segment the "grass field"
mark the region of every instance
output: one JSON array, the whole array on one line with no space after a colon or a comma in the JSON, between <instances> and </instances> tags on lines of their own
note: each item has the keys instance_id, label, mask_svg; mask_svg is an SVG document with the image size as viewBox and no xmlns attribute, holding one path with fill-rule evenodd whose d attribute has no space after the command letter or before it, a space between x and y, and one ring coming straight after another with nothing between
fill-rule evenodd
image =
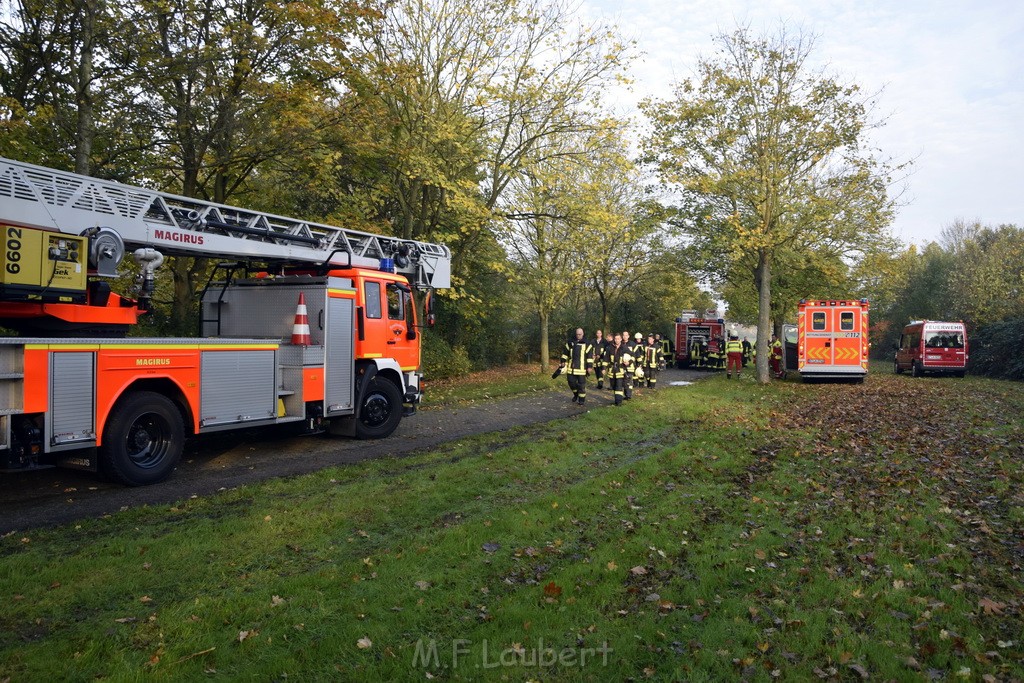
<instances>
[{"instance_id":1,"label":"grass field","mask_svg":"<svg viewBox=\"0 0 1024 683\"><path fill-rule=\"evenodd\" d=\"M6 536L0 544L0 679L355 680L861 680L1019 680L1023 678L1024 385L975 379L913 379L877 372L863 385L756 384L717 377L693 385L646 392L621 408L602 408L549 424L460 441L435 452L353 465L67 526Z\"/></svg>"}]
</instances>

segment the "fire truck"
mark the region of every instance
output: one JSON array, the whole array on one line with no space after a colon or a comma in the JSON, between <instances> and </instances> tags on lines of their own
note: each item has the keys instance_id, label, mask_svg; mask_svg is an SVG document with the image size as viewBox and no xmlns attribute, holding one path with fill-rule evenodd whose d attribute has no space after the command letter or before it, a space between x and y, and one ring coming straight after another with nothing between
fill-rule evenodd
<instances>
[{"instance_id":1,"label":"fire truck","mask_svg":"<svg viewBox=\"0 0 1024 683\"><path fill-rule=\"evenodd\" d=\"M868 339L868 315L869 305L867 300L801 300L798 305L797 342L797 368L803 381L818 379L845 379L862 383L867 373L869 344Z\"/></svg>"},{"instance_id":2,"label":"fire truck","mask_svg":"<svg viewBox=\"0 0 1024 683\"><path fill-rule=\"evenodd\" d=\"M724 369L724 353L725 319L703 318L695 311L683 311L681 316L676 319L675 332L675 356L676 366L681 369L687 368ZM723 359L720 368L717 361L719 354Z\"/></svg>"},{"instance_id":3,"label":"fire truck","mask_svg":"<svg viewBox=\"0 0 1024 683\"><path fill-rule=\"evenodd\" d=\"M364 438L386 438L405 416L413 414L421 398L419 329L413 291L422 292L427 325L433 322L430 292L450 286L451 253L446 246L361 232L154 191L0 158L0 325L21 336L0 338L0 469L17 470L53 465L99 470L127 485L146 485L166 479L177 465L187 436L232 429L292 423L310 433L325 432ZM200 331L195 338L132 338L127 333L151 307L158 269L166 255L229 259L216 265L201 298ZM110 290L130 254L138 267L136 300Z\"/></svg>"}]
</instances>

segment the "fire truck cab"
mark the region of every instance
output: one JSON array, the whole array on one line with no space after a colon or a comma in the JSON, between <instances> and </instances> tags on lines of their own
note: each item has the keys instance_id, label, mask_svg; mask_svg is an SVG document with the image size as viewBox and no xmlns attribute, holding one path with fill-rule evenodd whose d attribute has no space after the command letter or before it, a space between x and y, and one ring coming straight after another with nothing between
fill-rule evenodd
<instances>
[{"instance_id":1,"label":"fire truck cab","mask_svg":"<svg viewBox=\"0 0 1024 683\"><path fill-rule=\"evenodd\" d=\"M921 320L912 322L904 327L896 351L894 362L894 370L897 375L909 370L912 376L919 377L926 373L947 374L964 377L969 357L966 329L962 321L950 322Z\"/></svg>"},{"instance_id":2,"label":"fire truck cab","mask_svg":"<svg viewBox=\"0 0 1024 683\"><path fill-rule=\"evenodd\" d=\"M869 305L867 300L802 300L798 305L797 344L797 365L802 380L827 379L844 379L862 383L868 371L868 313Z\"/></svg>"}]
</instances>

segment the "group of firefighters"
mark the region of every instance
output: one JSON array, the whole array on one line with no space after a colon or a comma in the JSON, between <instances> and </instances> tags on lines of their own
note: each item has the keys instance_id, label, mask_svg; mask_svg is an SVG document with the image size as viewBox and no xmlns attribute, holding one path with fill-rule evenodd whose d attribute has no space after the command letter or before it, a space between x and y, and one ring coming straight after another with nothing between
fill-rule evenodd
<instances>
[{"instance_id":1,"label":"group of firefighters","mask_svg":"<svg viewBox=\"0 0 1024 683\"><path fill-rule=\"evenodd\" d=\"M727 378L731 379L733 371L739 379L743 368L756 362L756 348L745 336L741 342L736 333L731 332L727 341L720 337L709 342L702 337L695 337L690 345L689 354L690 367L717 370L726 369ZM770 344L769 367L774 377L781 377L783 373L783 345L780 339L773 333Z\"/></svg>"},{"instance_id":2,"label":"group of firefighters","mask_svg":"<svg viewBox=\"0 0 1024 683\"><path fill-rule=\"evenodd\" d=\"M628 330L606 339L601 329L596 330L594 341L586 340L583 328L576 328L574 336L567 341L563 350L559 367L552 376L566 373L573 403L585 405L587 379L593 371L597 382L597 389L604 389L606 381L614 396L615 405L621 405L623 401L631 399L634 387L641 387L645 381L648 388L656 388L658 372L664 368L671 357L671 344L668 339L662 340L660 334L650 333L646 338L638 331L631 340ZM689 349L690 365L695 368L726 369L728 380L735 373L737 378L741 377L742 368L756 361L756 347L745 338L741 342L735 332L730 332L727 340L720 338L708 343L701 338L695 338ZM773 376L781 378L783 365L783 344L773 333L771 341L769 364Z\"/></svg>"},{"instance_id":3,"label":"group of firefighters","mask_svg":"<svg viewBox=\"0 0 1024 683\"><path fill-rule=\"evenodd\" d=\"M567 376L569 387L573 393L572 402L585 406L587 377L594 372L598 390L605 389L605 382L613 393L615 406L632 399L633 389L645 385L649 388L656 388L658 372L665 367L667 353L665 349L666 345L656 333L649 333L646 338L639 332L631 339L628 331L616 333L610 338L605 338L602 330L597 330L593 341L585 339L583 329L577 327L574 338L568 340L562 352L560 365L553 377L564 372Z\"/></svg>"},{"instance_id":4,"label":"group of firefighters","mask_svg":"<svg viewBox=\"0 0 1024 683\"><path fill-rule=\"evenodd\" d=\"M735 343L740 345L739 350L743 368L756 358L756 348L745 338L740 342L736 337L735 333L731 333L728 341L721 337L717 337L708 340L698 335L693 338L688 349L689 361L689 367L699 369L708 369L717 370L726 369L729 354L738 352Z\"/></svg>"}]
</instances>

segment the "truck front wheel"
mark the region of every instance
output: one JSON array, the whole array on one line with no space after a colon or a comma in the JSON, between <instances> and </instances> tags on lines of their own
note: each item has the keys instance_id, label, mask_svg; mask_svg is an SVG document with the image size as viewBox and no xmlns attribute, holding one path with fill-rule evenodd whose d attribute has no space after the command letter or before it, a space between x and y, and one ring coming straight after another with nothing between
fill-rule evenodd
<instances>
[{"instance_id":1,"label":"truck front wheel","mask_svg":"<svg viewBox=\"0 0 1024 683\"><path fill-rule=\"evenodd\" d=\"M398 388L394 383L378 375L373 377L368 385L356 419L355 430L356 437L362 439L375 439L387 437L397 428L402 416L402 397Z\"/></svg>"},{"instance_id":2,"label":"truck front wheel","mask_svg":"<svg viewBox=\"0 0 1024 683\"><path fill-rule=\"evenodd\" d=\"M100 465L107 475L129 486L140 486L160 482L169 476L179 461L183 451L185 437L183 418L174 402L161 394L146 391L126 395L115 406L107 423L102 446L99 450Z\"/></svg>"}]
</instances>

